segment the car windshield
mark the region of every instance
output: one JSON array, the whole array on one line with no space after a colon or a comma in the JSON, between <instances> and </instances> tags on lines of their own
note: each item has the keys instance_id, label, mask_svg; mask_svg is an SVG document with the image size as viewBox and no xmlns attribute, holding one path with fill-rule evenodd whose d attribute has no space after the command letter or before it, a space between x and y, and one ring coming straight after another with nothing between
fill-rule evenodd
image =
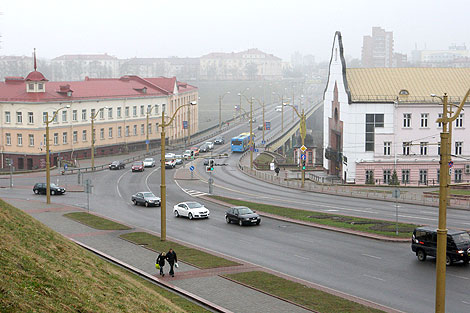
<instances>
[{"instance_id":1,"label":"car windshield","mask_svg":"<svg viewBox=\"0 0 470 313\"><path fill-rule=\"evenodd\" d=\"M58 187L56 184L52 183L51 182L50 187Z\"/></svg>"},{"instance_id":2,"label":"car windshield","mask_svg":"<svg viewBox=\"0 0 470 313\"><path fill-rule=\"evenodd\" d=\"M187 150L186 149L185 154L191 154L191 150Z\"/></svg>"},{"instance_id":3,"label":"car windshield","mask_svg":"<svg viewBox=\"0 0 470 313\"><path fill-rule=\"evenodd\" d=\"M470 243L470 236L467 232L459 234L452 235L454 241L457 245L462 244Z\"/></svg>"},{"instance_id":4,"label":"car windshield","mask_svg":"<svg viewBox=\"0 0 470 313\"><path fill-rule=\"evenodd\" d=\"M144 197L148 198L150 197L154 197L156 196L152 193L150 192L145 192L143 193L142 193Z\"/></svg>"},{"instance_id":5,"label":"car windshield","mask_svg":"<svg viewBox=\"0 0 470 313\"><path fill-rule=\"evenodd\" d=\"M187 205L190 209L194 209L201 208L204 206L199 203L195 202L188 202Z\"/></svg>"},{"instance_id":6,"label":"car windshield","mask_svg":"<svg viewBox=\"0 0 470 313\"><path fill-rule=\"evenodd\" d=\"M112 162L113 165L115 165L119 164L119 161L116 161Z\"/></svg>"},{"instance_id":7,"label":"car windshield","mask_svg":"<svg viewBox=\"0 0 470 313\"><path fill-rule=\"evenodd\" d=\"M143 164L141 162L137 162L132 165L134 166L140 166Z\"/></svg>"},{"instance_id":8,"label":"car windshield","mask_svg":"<svg viewBox=\"0 0 470 313\"><path fill-rule=\"evenodd\" d=\"M254 212L251 209L247 208L239 208L238 211L240 215L250 214Z\"/></svg>"},{"instance_id":9,"label":"car windshield","mask_svg":"<svg viewBox=\"0 0 470 313\"><path fill-rule=\"evenodd\" d=\"M152 162L153 160L153 158L147 158L143 161L148 162Z\"/></svg>"}]
</instances>

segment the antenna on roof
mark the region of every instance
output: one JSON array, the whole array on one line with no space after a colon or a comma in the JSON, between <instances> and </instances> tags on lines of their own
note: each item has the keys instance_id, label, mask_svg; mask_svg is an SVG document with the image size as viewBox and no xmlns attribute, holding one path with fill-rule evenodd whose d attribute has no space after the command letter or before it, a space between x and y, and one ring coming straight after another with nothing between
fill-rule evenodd
<instances>
[{"instance_id":1,"label":"antenna on roof","mask_svg":"<svg viewBox=\"0 0 470 313\"><path fill-rule=\"evenodd\" d=\"M33 59L34 57L34 71L38 70L37 69L36 56L36 50L34 47Z\"/></svg>"}]
</instances>

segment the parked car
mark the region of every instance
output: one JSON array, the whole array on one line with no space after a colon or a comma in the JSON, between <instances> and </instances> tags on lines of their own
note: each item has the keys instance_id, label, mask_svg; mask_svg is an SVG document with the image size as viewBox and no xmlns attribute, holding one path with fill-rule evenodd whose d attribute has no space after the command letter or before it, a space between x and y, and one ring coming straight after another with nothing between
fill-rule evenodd
<instances>
[{"instance_id":1,"label":"parked car","mask_svg":"<svg viewBox=\"0 0 470 313\"><path fill-rule=\"evenodd\" d=\"M256 213L247 207L243 206L236 206L238 207L233 207L227 210L225 214L225 218L227 223L229 223L233 222L237 223L241 226L245 224L249 224L252 225L254 224L259 225L261 221L260 216Z\"/></svg>"},{"instance_id":2,"label":"parked car","mask_svg":"<svg viewBox=\"0 0 470 313\"><path fill-rule=\"evenodd\" d=\"M208 152L210 150L209 145L208 146L205 142L199 149L200 152Z\"/></svg>"},{"instance_id":3,"label":"parked car","mask_svg":"<svg viewBox=\"0 0 470 313\"><path fill-rule=\"evenodd\" d=\"M194 152L191 150L185 150L185 152L183 154L183 158L185 159L189 159L193 156Z\"/></svg>"},{"instance_id":4,"label":"parked car","mask_svg":"<svg viewBox=\"0 0 470 313\"><path fill-rule=\"evenodd\" d=\"M180 203L175 205L174 208L174 213L175 217L178 217L183 216L187 217L191 220L194 218L209 218L210 212L205 206L197 202L182 202Z\"/></svg>"},{"instance_id":5,"label":"parked car","mask_svg":"<svg viewBox=\"0 0 470 313\"><path fill-rule=\"evenodd\" d=\"M446 265L451 266L454 262L461 261L468 264L470 260L470 235L467 231L461 230L453 230L449 229L447 235ZM436 257L437 253L437 229L430 227L418 227L413 231L411 248L413 252L415 252L419 261L425 261L427 256Z\"/></svg>"},{"instance_id":6,"label":"parked car","mask_svg":"<svg viewBox=\"0 0 470 313\"><path fill-rule=\"evenodd\" d=\"M132 173L133 172L139 171L142 172L144 171L144 165L142 161L137 161L139 162L134 162L131 169L132 169Z\"/></svg>"},{"instance_id":7,"label":"parked car","mask_svg":"<svg viewBox=\"0 0 470 313\"><path fill-rule=\"evenodd\" d=\"M261 125L258 125L257 129L259 130L263 130L264 126L263 128L263 124L259 124Z\"/></svg>"},{"instance_id":8,"label":"parked car","mask_svg":"<svg viewBox=\"0 0 470 313\"><path fill-rule=\"evenodd\" d=\"M111 170L115 170L124 169L126 164L121 161L114 161L109 165L109 169Z\"/></svg>"},{"instance_id":9,"label":"parked car","mask_svg":"<svg viewBox=\"0 0 470 313\"><path fill-rule=\"evenodd\" d=\"M171 169L176 167L176 163L175 159L170 159L172 160L166 160L165 163L165 168L167 168Z\"/></svg>"},{"instance_id":10,"label":"parked car","mask_svg":"<svg viewBox=\"0 0 470 313\"><path fill-rule=\"evenodd\" d=\"M146 207L151 206L160 206L161 204L161 200L160 198L155 196L152 192L139 192L134 195L132 195L131 200L134 204L135 205L145 205Z\"/></svg>"},{"instance_id":11,"label":"parked car","mask_svg":"<svg viewBox=\"0 0 470 313\"><path fill-rule=\"evenodd\" d=\"M214 144L219 145L221 145L225 143L225 141L223 137L221 136L219 136L214 139Z\"/></svg>"},{"instance_id":12,"label":"parked car","mask_svg":"<svg viewBox=\"0 0 470 313\"><path fill-rule=\"evenodd\" d=\"M198 156L199 154L199 148L195 146L194 146L189 149L193 151L193 156Z\"/></svg>"},{"instance_id":13,"label":"parked car","mask_svg":"<svg viewBox=\"0 0 470 313\"><path fill-rule=\"evenodd\" d=\"M205 143L205 145L206 143L211 151L214 147L214 143L209 141Z\"/></svg>"},{"instance_id":14,"label":"parked car","mask_svg":"<svg viewBox=\"0 0 470 313\"><path fill-rule=\"evenodd\" d=\"M176 165L180 165L183 164L183 156L181 155L175 155L175 159Z\"/></svg>"},{"instance_id":15,"label":"parked car","mask_svg":"<svg viewBox=\"0 0 470 313\"><path fill-rule=\"evenodd\" d=\"M66 189L58 186L53 183L51 183L50 186L50 194L53 195L59 195L64 194L66 193ZM47 192L46 187L47 187L46 183L36 183L33 188L33 192L36 194L46 194Z\"/></svg>"},{"instance_id":16,"label":"parked car","mask_svg":"<svg viewBox=\"0 0 470 313\"><path fill-rule=\"evenodd\" d=\"M155 159L153 158L147 158L143 160L144 167L155 167L156 165Z\"/></svg>"}]
</instances>

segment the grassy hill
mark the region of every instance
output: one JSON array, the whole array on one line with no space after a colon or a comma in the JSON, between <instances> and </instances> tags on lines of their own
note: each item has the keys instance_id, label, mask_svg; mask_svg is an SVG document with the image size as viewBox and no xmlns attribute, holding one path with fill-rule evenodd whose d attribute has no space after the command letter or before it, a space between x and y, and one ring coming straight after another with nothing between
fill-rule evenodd
<instances>
[{"instance_id":1,"label":"grassy hill","mask_svg":"<svg viewBox=\"0 0 470 313\"><path fill-rule=\"evenodd\" d=\"M76 245L19 210L0 200L0 312L166 312L203 312L202 308L193 304L126 271L105 261Z\"/></svg>"}]
</instances>

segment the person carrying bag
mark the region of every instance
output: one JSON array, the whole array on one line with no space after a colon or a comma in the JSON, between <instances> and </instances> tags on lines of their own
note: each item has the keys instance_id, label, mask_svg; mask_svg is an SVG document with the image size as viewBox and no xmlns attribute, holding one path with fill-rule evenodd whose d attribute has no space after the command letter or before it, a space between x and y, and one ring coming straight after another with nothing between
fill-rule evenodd
<instances>
[{"instance_id":1,"label":"person carrying bag","mask_svg":"<svg viewBox=\"0 0 470 313\"><path fill-rule=\"evenodd\" d=\"M170 266L170 270L169 273L173 278L174 276L174 267L175 265L177 269L178 267L177 260L177 256L175 252L174 252L172 248L170 248L166 255L166 258Z\"/></svg>"},{"instance_id":2,"label":"person carrying bag","mask_svg":"<svg viewBox=\"0 0 470 313\"><path fill-rule=\"evenodd\" d=\"M156 268L160 270L160 276L164 277L165 275L163 271L163 268L165 264L166 255L165 252L163 252L159 254L156 260Z\"/></svg>"}]
</instances>

